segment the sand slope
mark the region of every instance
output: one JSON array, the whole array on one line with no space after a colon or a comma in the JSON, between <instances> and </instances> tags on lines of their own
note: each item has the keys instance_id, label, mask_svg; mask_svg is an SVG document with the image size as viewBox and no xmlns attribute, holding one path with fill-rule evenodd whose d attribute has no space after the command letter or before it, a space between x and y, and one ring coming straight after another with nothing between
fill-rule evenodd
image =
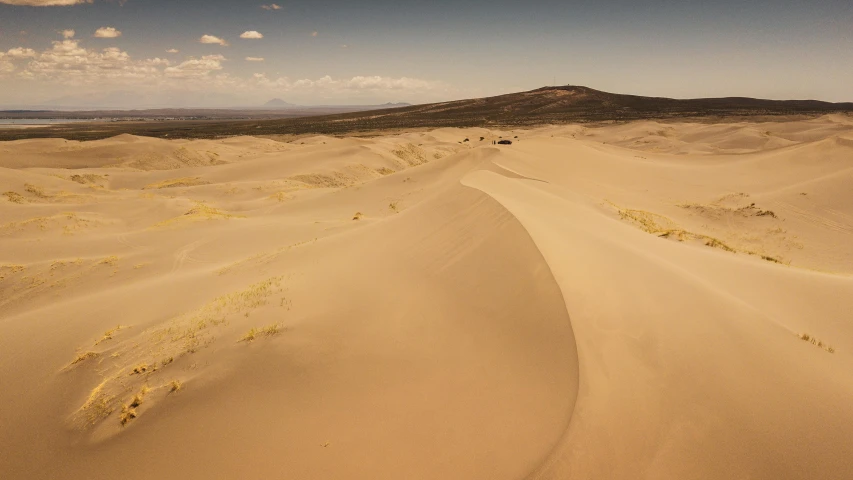
<instances>
[{"instance_id":1,"label":"sand slope","mask_svg":"<svg viewBox=\"0 0 853 480\"><path fill-rule=\"evenodd\" d=\"M853 121L840 115L772 123L705 124L640 122L597 128L573 126L507 131L448 129L366 139L313 137L285 143L247 137L216 141L169 141L125 136L87 143L29 139L0 145L0 449L0 478L457 478L461 479L668 478L847 478L853 466L853 275ZM513 146L492 146L498 138L514 138Z\"/></svg>"}]
</instances>

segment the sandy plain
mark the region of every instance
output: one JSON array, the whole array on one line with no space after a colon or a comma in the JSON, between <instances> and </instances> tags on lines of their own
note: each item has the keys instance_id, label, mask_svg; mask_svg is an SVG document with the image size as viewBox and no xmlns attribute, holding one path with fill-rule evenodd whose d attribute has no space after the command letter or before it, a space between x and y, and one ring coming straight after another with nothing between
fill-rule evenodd
<instances>
[{"instance_id":1,"label":"sandy plain","mask_svg":"<svg viewBox=\"0 0 853 480\"><path fill-rule=\"evenodd\" d=\"M853 118L833 115L773 122L683 123L637 122L599 127L557 126L522 130L446 129L363 138L303 137L287 143L255 137L188 141L123 136L88 142L47 139L0 142L0 478L572 479L846 479L853 467ZM514 140L511 146L492 145L500 138Z\"/></svg>"}]
</instances>

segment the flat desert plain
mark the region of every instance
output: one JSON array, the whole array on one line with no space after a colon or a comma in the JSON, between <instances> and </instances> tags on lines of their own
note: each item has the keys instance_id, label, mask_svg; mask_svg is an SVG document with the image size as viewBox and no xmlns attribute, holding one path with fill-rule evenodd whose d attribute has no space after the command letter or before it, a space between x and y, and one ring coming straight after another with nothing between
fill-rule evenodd
<instances>
[{"instance_id":1,"label":"flat desert plain","mask_svg":"<svg viewBox=\"0 0 853 480\"><path fill-rule=\"evenodd\" d=\"M0 143L0 478L7 479L715 479L851 479L853 470L853 117L841 115L762 122L664 123L649 121L603 126L554 126L523 130L445 129L360 138L305 137L287 142L255 137L184 141L122 136L90 142L43 139Z\"/></svg>"}]
</instances>

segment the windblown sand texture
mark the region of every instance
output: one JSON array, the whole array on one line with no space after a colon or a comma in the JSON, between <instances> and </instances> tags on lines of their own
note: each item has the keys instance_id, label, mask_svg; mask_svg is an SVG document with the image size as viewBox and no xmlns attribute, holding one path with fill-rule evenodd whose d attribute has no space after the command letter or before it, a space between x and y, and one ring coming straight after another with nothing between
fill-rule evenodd
<instances>
[{"instance_id":1,"label":"windblown sand texture","mask_svg":"<svg viewBox=\"0 0 853 480\"><path fill-rule=\"evenodd\" d=\"M0 142L0 479L178 478L406 479L850 479L853 466L853 119L842 115L764 123L632 123L602 127L564 126L523 130L447 129L364 138L303 137L288 143L248 136L212 141L174 141L124 136L84 143L54 139ZM511 146L492 145L499 138L514 140Z\"/></svg>"}]
</instances>

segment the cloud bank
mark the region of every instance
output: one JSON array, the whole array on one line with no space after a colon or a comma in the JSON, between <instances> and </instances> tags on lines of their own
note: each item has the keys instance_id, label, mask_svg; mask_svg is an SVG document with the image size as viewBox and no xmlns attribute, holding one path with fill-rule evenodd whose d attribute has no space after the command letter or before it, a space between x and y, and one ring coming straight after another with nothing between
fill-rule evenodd
<instances>
[{"instance_id":1,"label":"cloud bank","mask_svg":"<svg viewBox=\"0 0 853 480\"><path fill-rule=\"evenodd\" d=\"M187 57L177 62L166 58L133 58L128 52L116 47L97 49L84 46L83 41L63 35L64 39L52 41L51 46L40 51L25 47L16 47L0 53L0 85L12 85L16 82L25 82L31 92L41 91L46 95L53 94L59 88L72 94L98 93L110 89L127 89L155 94L172 91L187 91L209 94L225 94L247 98L259 98L285 95L306 99L310 102L326 99L342 100L346 102L371 101L393 94L395 100L416 97L443 97L449 88L446 84L417 78L370 75L336 78L328 75L317 78L292 79L285 76L270 77L263 73L235 76L226 71L228 59L222 54ZM262 57L247 56L244 61L260 66L266 60Z\"/></svg>"}]
</instances>

